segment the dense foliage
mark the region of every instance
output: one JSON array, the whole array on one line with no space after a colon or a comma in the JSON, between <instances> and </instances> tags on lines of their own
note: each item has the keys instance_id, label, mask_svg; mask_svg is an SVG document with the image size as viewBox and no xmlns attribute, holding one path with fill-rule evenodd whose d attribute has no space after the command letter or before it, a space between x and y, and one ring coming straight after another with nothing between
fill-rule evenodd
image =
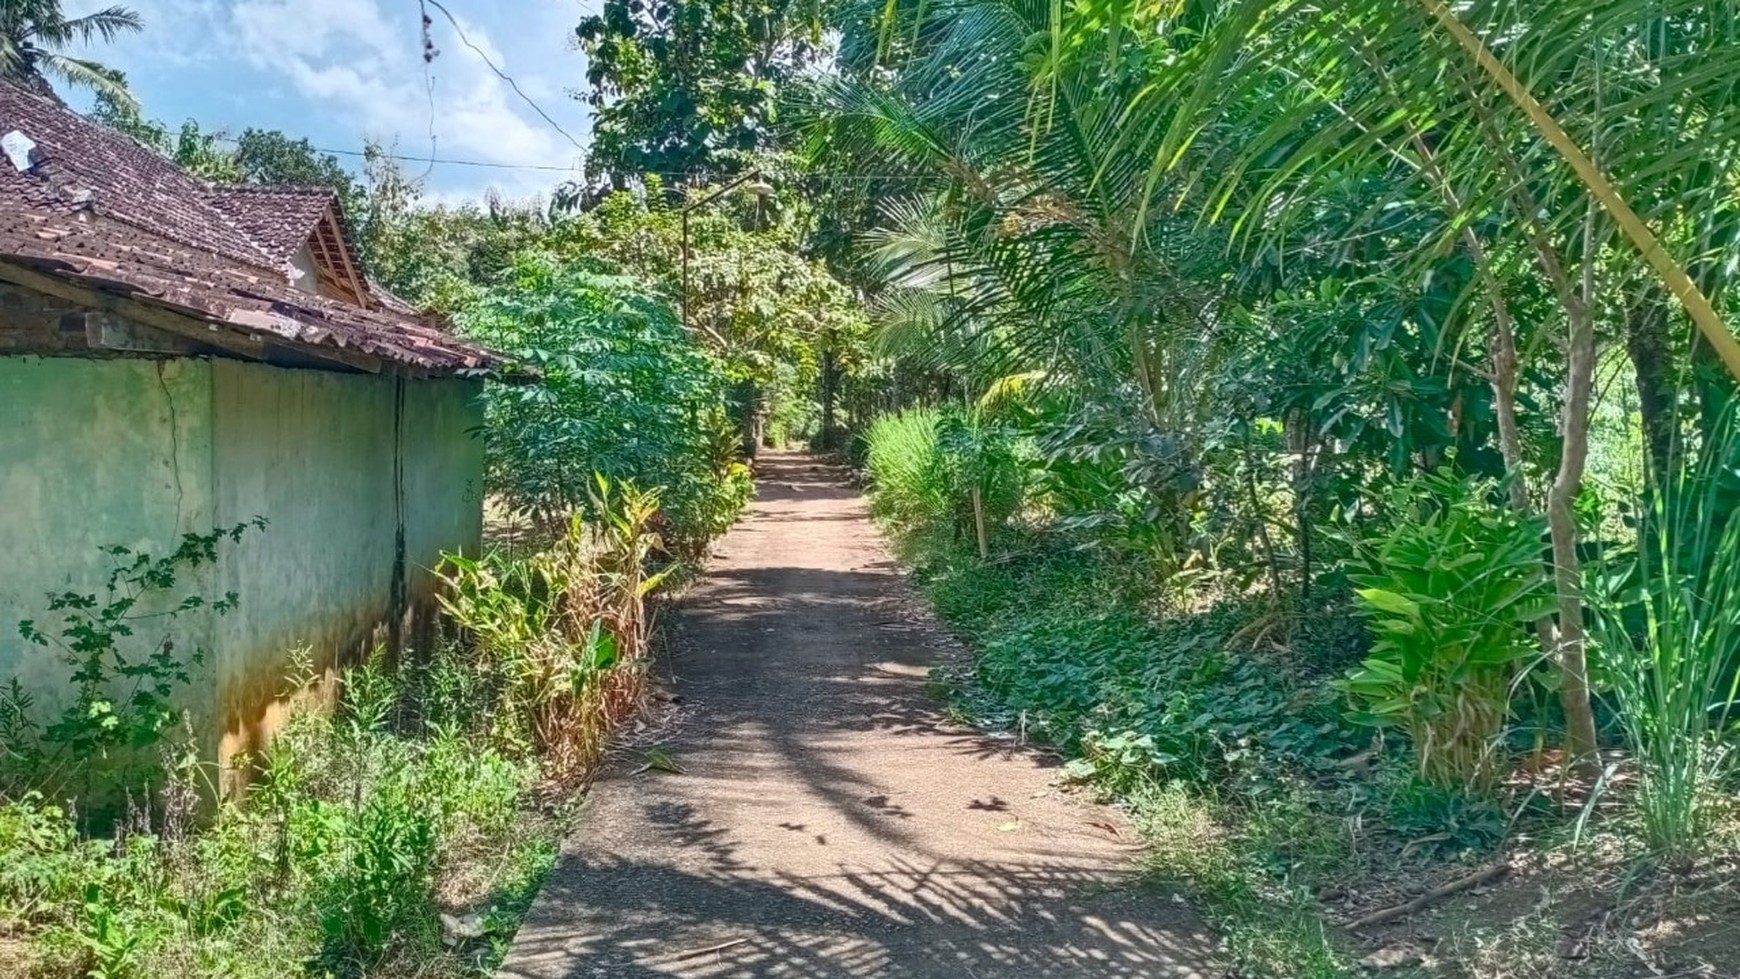
<instances>
[{"instance_id":1,"label":"dense foliage","mask_svg":"<svg viewBox=\"0 0 1740 979\"><path fill-rule=\"evenodd\" d=\"M747 499L749 474L735 459L734 433L724 415L728 379L717 360L680 328L668 306L637 290L631 280L601 276L547 254L523 253L498 286L483 291L459 318L465 334L509 354L537 375L534 381L493 385L487 404L486 443L489 483L508 505L545 525L590 506L594 472L660 491L672 542L693 553L727 528Z\"/></svg>"},{"instance_id":2,"label":"dense foliage","mask_svg":"<svg viewBox=\"0 0 1740 979\"><path fill-rule=\"evenodd\" d=\"M417 678L395 677L379 663L346 672L338 712L303 707L260 760L259 778L244 796L221 806L206 827L200 809L209 791L195 752L171 755L171 779L114 839L85 839L76 813L31 793L0 804L0 921L31 943L0 952L9 975L132 977L164 976L282 976L293 970L335 976L469 973L464 952L444 949L439 914L478 903L494 918L477 937L494 932L522 912L553 857L555 825L539 819L529 803L537 766L507 755L472 733L480 719L445 696L469 685L468 666L456 650ZM427 727L406 723L413 715L425 718Z\"/></svg>"},{"instance_id":3,"label":"dense foliage","mask_svg":"<svg viewBox=\"0 0 1740 979\"><path fill-rule=\"evenodd\" d=\"M599 13L584 18L575 31L588 58L586 99L596 110L588 177L619 189L649 174L664 178L672 188L685 183L705 183L742 170L753 153L774 147L781 86L824 55L820 6L812 0L714 0L677 3L607 0Z\"/></svg>"},{"instance_id":4,"label":"dense foliage","mask_svg":"<svg viewBox=\"0 0 1740 979\"><path fill-rule=\"evenodd\" d=\"M1539 847L1541 835L1614 832L1675 865L1731 850L1734 749L1731 560L1736 442L1726 434L1740 358L1731 332L1737 30L1727 5L1703 2L1530 4L1283 0L1084 3L944 1L852 4L840 16L840 67L794 100L813 163L847 204L825 243L863 277L886 363L875 402L888 414L866 427L863 455L877 501L948 615L981 641L966 693L971 710L1059 742L1119 791L1175 814L1188 802L1265 839L1258 861L1287 861L1298 840L1271 818L1278 794L1344 813L1368 834L1450 839L1481 853L1515 831L1514 845ZM1023 378L1023 394L979 430L1013 447L991 455L956 437L986 393ZM1358 767L1351 782L1261 732L1290 720L1321 723L1320 756ZM968 469L1019 489L977 546L962 515L982 513ZM1222 676L1286 676L1300 698L1210 696ZM1220 766L1225 740L1188 736L1236 724L1255 778ZM1345 616L1353 638L1322 659L1320 613ZM1271 866L1231 875L1206 877L1242 893L1275 885ZM1252 967L1288 976L1287 956L1257 952ZM1063 580L1092 582L1053 606ZM1562 805L1531 823L1543 796Z\"/></svg>"},{"instance_id":5,"label":"dense foliage","mask_svg":"<svg viewBox=\"0 0 1740 979\"><path fill-rule=\"evenodd\" d=\"M1699 453L1726 452L1713 425L1734 379L1670 366L1725 355L1733 342L1715 322L1723 274L1695 256L1728 225L1723 179L1671 179L1652 151L1600 135L1617 120L1681 136L1667 154L1709 152L1739 136L1726 122L1676 130L1672 105L1726 106L1731 78L1711 68L1737 39L1709 4L1675 3L1671 15L1620 8L1591 19L1578 3L1545 8L1337 3L1051 5L966 1L866 8L841 41L855 70L816 83L804 117L818 160L911 174L862 245L883 276L877 299L884 329L904 353L968 393L1012 374L1044 377L1044 395L1020 426L1042 460L1036 517L1150 564L1157 592L1184 609L1261 587L1277 603L1354 584L1401 617L1418 589L1465 606L1472 646L1449 639L1449 622L1372 619L1390 637L1351 688L1372 694L1373 670L1399 664L1398 629L1537 672L1560 701L1557 725L1572 756L1590 765L1597 745L1582 567L1593 535L1633 534L1652 491L1588 478L1649 471L1660 484ZM1497 736L1511 682L1502 672L1485 679L1491 703L1455 724L1475 743ZM1702 281L1694 285L1629 215L1645 202ZM1528 538L1544 522L1551 543L1552 607L1539 605ZM1390 524L1390 542L1348 538L1335 517ZM1552 73L1559 72L1551 106L1510 95ZM1448 578L1441 572L1451 543L1474 563ZM1578 163L1594 145L1615 181ZM1466 510L1458 542L1430 542ZM1456 66L1446 98L1433 98L1444 63ZM1412 696L1421 723L1442 710ZM1651 45L1609 46L1662 29ZM1460 667L1425 684L1454 688ZM1466 781L1481 778L1472 762L1452 765ZM1595 412L1597 373L1610 404Z\"/></svg>"}]
</instances>

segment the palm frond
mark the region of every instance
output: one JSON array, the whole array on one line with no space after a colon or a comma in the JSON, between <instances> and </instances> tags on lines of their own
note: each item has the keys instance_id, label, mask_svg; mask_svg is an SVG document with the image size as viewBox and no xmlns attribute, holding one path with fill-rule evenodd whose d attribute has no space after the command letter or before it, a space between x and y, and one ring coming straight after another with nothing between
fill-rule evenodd
<instances>
[{"instance_id":1,"label":"palm frond","mask_svg":"<svg viewBox=\"0 0 1740 979\"><path fill-rule=\"evenodd\" d=\"M66 20L59 25L61 34L67 39L89 44L100 41L108 44L124 33L137 33L143 30L143 22L137 11L116 5L86 15Z\"/></svg>"},{"instance_id":2,"label":"palm frond","mask_svg":"<svg viewBox=\"0 0 1740 979\"><path fill-rule=\"evenodd\" d=\"M37 55L37 67L46 75L73 86L87 89L107 96L120 105L130 107L137 106L135 97L113 72L97 62L49 52L42 52Z\"/></svg>"}]
</instances>

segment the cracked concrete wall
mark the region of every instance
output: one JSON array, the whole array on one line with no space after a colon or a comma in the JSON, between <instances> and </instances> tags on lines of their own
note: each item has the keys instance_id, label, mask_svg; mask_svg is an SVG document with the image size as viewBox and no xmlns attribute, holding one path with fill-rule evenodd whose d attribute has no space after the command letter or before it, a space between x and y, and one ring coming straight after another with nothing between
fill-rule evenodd
<instances>
[{"instance_id":1,"label":"cracked concrete wall","mask_svg":"<svg viewBox=\"0 0 1740 979\"><path fill-rule=\"evenodd\" d=\"M17 675L40 704L39 716L69 700L68 665L60 655L17 639L20 618L49 626L48 591L99 592L112 560L99 549L116 543L162 555L183 535L265 517L268 527L221 546L220 561L177 584L173 596L238 594L241 605L227 616L192 615L174 624L177 648L211 650L184 695L206 758L226 762L235 752L258 749L283 721L292 653L305 647L322 675L381 646L431 634L435 567L442 551L477 552L481 536L481 383L287 369L224 359L102 359L0 355L0 684Z\"/></svg>"},{"instance_id":2,"label":"cracked concrete wall","mask_svg":"<svg viewBox=\"0 0 1740 979\"><path fill-rule=\"evenodd\" d=\"M295 650L306 649L316 672L327 677L340 665L357 662L375 647L392 648L427 635L434 612L432 571L443 550L476 552L481 534L481 504L475 489L482 476L481 445L471 430L479 422L481 383L294 370L221 359L213 363L215 511L221 525L264 516L269 522L260 548L237 548L220 566L220 590L241 595L242 609L214 624L219 654L217 704L222 727L221 759L261 747L287 715L286 679Z\"/></svg>"},{"instance_id":3,"label":"cracked concrete wall","mask_svg":"<svg viewBox=\"0 0 1740 979\"><path fill-rule=\"evenodd\" d=\"M195 359L89 359L78 357L0 356L0 684L16 677L38 704L37 717L48 717L70 700L69 666L64 652L24 642L17 633L18 621L29 619L52 634L61 626L61 614L48 612L48 594L63 592L101 595L115 560L100 549L117 545L160 557L175 550L183 534L209 531L213 527L211 361ZM211 647L213 636L210 616L186 615L169 624L156 620L138 624L136 650L170 635L182 652ZM210 659L195 671L185 700L199 731L212 731L215 706L215 665ZM209 566L182 574L168 600L192 594L217 598L215 570Z\"/></svg>"}]
</instances>

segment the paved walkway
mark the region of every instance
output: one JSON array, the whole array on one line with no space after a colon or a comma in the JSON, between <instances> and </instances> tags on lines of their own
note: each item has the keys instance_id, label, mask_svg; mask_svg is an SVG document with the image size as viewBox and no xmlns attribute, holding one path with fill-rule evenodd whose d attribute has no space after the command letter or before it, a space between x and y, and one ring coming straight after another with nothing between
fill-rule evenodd
<instances>
[{"instance_id":1,"label":"paved walkway","mask_svg":"<svg viewBox=\"0 0 1740 979\"><path fill-rule=\"evenodd\" d=\"M686 774L632 773L637 757L597 784L586 818L522 928L501 975L515 979L797 977L805 979L1034 979L1038 977L1210 977L1211 937L1177 901L1130 879L1135 850L1115 814L1059 792L1046 759L949 724L925 692L927 666L943 643L902 582L856 491L835 471L797 455L774 455L762 466L761 491L748 519L723 540L707 580L684 604L673 663L687 707L667 746Z\"/></svg>"}]
</instances>

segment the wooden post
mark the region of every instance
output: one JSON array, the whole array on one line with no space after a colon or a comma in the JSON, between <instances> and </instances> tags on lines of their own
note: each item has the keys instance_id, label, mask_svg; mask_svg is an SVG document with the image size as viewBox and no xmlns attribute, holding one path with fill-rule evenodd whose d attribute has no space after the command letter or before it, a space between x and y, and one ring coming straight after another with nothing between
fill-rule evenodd
<instances>
[{"instance_id":1,"label":"wooden post","mask_svg":"<svg viewBox=\"0 0 1740 979\"><path fill-rule=\"evenodd\" d=\"M982 488L975 484L971 491L971 497L979 555L982 561L987 560L989 556L988 541L988 534L983 503Z\"/></svg>"}]
</instances>

